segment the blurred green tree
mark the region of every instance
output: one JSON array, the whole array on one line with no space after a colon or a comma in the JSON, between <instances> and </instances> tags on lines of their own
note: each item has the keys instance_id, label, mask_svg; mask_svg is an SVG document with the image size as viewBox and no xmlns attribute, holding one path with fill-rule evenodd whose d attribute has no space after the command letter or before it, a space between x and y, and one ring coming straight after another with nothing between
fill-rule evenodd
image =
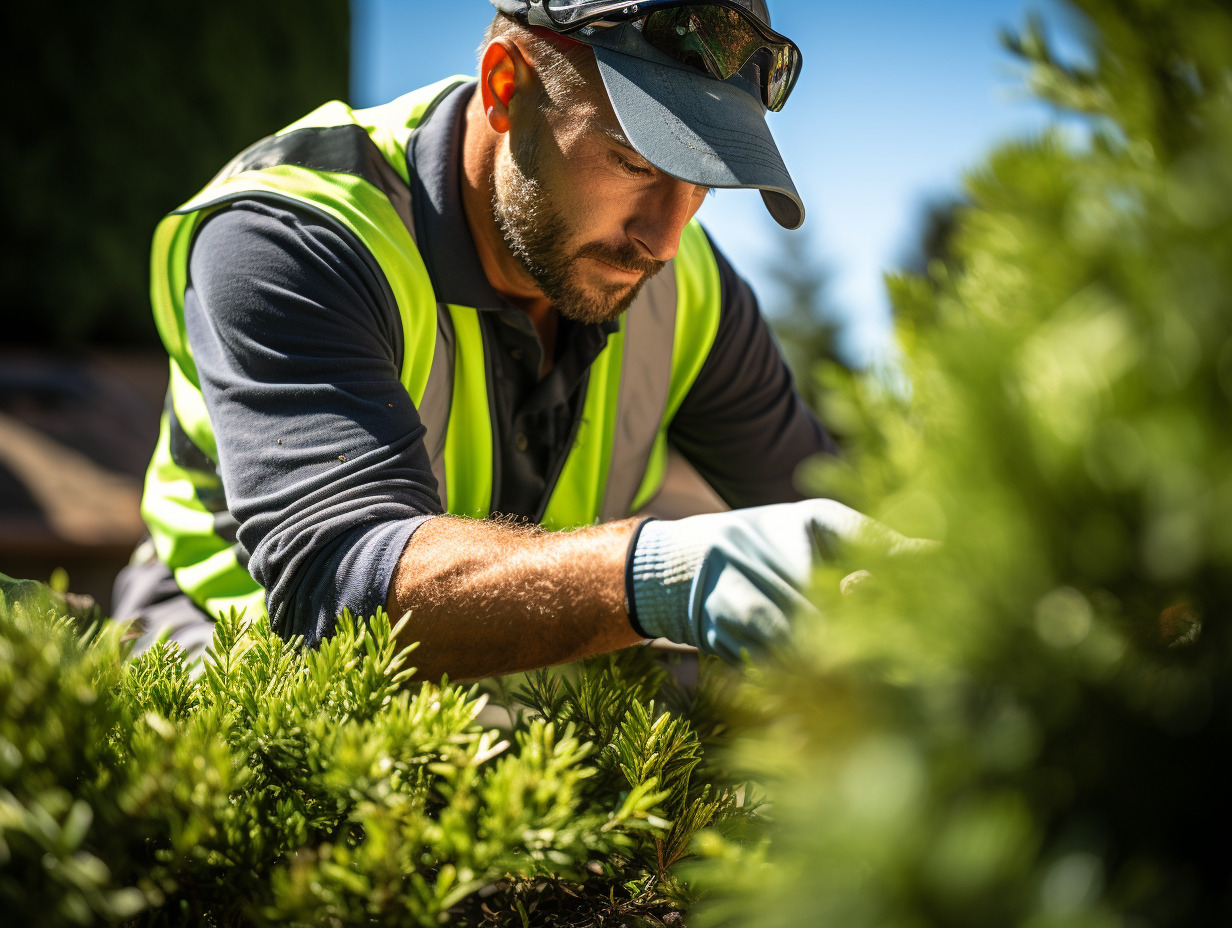
<instances>
[{"instance_id":1,"label":"blurred green tree","mask_svg":"<svg viewBox=\"0 0 1232 928\"><path fill-rule=\"evenodd\" d=\"M835 381L845 382L853 366L840 351L841 315L831 301L829 291L830 275L808 231L786 232L776 227L774 255L766 267L772 283L769 293L763 296L765 315L800 393L834 437L841 442L846 431L842 410L829 401Z\"/></svg>"},{"instance_id":2,"label":"blurred green tree","mask_svg":"<svg viewBox=\"0 0 1232 928\"><path fill-rule=\"evenodd\" d=\"M814 489L845 498L904 532L944 540L939 550L913 560L874 560L854 549L819 574L816 597L826 622L800 629L792 651L758 683L751 726L731 762L766 786L775 826L756 847L711 838L701 845L711 858L694 875L718 894L690 924L892 926L1204 926L1232 923L1232 852L1224 838L1232 774L1232 439L1232 6L1212 0L1077 0L1089 65L1062 60L1038 21L1008 39L1039 95L1088 121L1000 148L966 182L971 204L957 215L952 262L891 281L912 390L899 397L857 378L841 397L851 426L849 458L816 467ZM875 578L842 596L839 580L858 567Z\"/></svg>"},{"instance_id":3,"label":"blurred green tree","mask_svg":"<svg viewBox=\"0 0 1232 928\"><path fill-rule=\"evenodd\" d=\"M963 197L950 195L931 198L924 202L920 211L919 226L916 238L899 263L904 271L915 276L928 276L936 261L948 269L954 269L955 257L953 239L959 225L960 212L967 202Z\"/></svg>"},{"instance_id":4,"label":"blurred green tree","mask_svg":"<svg viewBox=\"0 0 1232 928\"><path fill-rule=\"evenodd\" d=\"M52 5L8 4L0 66L9 93L5 131L0 137L0 226L6 233L0 268L0 302L6 307L5 343L66 347L88 343L158 346L147 297L148 248L157 219L195 192L232 154L330 98L346 98L349 69L349 6L346 0L225 0L202 5L153 2L100 3L74 0Z\"/></svg>"},{"instance_id":5,"label":"blurred green tree","mask_svg":"<svg viewBox=\"0 0 1232 928\"><path fill-rule=\"evenodd\" d=\"M789 366L804 389L812 379L811 370L816 361L829 360L850 367L841 357L838 346L839 314L831 303L828 291L830 275L823 262L818 258L815 243L807 231L786 232L780 229L775 234L775 256L766 267L774 286L767 303L767 316Z\"/></svg>"}]
</instances>

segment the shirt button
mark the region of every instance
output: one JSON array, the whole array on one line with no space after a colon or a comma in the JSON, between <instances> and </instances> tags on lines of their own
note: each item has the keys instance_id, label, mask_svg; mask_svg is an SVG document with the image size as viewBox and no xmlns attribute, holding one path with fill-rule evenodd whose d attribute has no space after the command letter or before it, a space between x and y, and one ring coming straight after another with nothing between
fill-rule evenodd
<instances>
[{"instance_id":1,"label":"shirt button","mask_svg":"<svg viewBox=\"0 0 1232 928\"><path fill-rule=\"evenodd\" d=\"M513 348L510 353L511 357L516 361L521 361L523 357L523 351L519 348Z\"/></svg>"},{"instance_id":2,"label":"shirt button","mask_svg":"<svg viewBox=\"0 0 1232 928\"><path fill-rule=\"evenodd\" d=\"M528 447L528 441L527 437L524 433L520 432L515 435L515 445L518 451L525 452Z\"/></svg>"}]
</instances>

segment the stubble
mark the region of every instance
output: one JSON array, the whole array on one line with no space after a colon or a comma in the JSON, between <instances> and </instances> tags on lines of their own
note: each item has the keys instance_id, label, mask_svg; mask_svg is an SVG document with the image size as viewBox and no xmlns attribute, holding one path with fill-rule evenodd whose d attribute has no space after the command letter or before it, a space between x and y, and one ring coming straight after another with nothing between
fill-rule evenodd
<instances>
[{"instance_id":1,"label":"stubble","mask_svg":"<svg viewBox=\"0 0 1232 928\"><path fill-rule=\"evenodd\" d=\"M511 149L510 157L499 161L493 177L493 212L496 223L512 255L562 316L588 325L616 319L633 303L645 282L664 268L664 262L646 258L630 241L617 248L593 241L573 248L574 237L541 178L538 135L530 131ZM632 285L615 283L608 286L582 283L579 259L594 258L618 268L642 272L642 278Z\"/></svg>"}]
</instances>

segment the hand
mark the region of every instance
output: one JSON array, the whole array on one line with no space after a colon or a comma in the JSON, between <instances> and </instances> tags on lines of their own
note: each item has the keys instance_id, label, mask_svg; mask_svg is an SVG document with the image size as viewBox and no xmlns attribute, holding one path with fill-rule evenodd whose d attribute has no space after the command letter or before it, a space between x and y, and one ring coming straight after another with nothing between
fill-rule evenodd
<instances>
[{"instance_id":1,"label":"hand","mask_svg":"<svg viewBox=\"0 0 1232 928\"><path fill-rule=\"evenodd\" d=\"M834 558L838 545L856 545L880 556L927 549L934 543L908 538L833 500L814 499L806 501L645 523L630 553L627 595L638 626L645 634L687 644L735 663L743 652L759 653L771 642L785 638L794 615L818 613L807 597L814 565Z\"/></svg>"}]
</instances>

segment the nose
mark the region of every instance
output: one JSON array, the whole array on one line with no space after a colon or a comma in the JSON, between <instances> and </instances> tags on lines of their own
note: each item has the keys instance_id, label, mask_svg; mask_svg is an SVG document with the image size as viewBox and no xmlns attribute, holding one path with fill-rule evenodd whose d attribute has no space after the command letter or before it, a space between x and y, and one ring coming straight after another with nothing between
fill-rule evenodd
<instances>
[{"instance_id":1,"label":"nose","mask_svg":"<svg viewBox=\"0 0 1232 928\"><path fill-rule=\"evenodd\" d=\"M678 250L684 227L696 212L702 201L699 187L665 175L638 201L635 215L628 227L628 237L641 248L647 257L665 262L674 257Z\"/></svg>"}]
</instances>

